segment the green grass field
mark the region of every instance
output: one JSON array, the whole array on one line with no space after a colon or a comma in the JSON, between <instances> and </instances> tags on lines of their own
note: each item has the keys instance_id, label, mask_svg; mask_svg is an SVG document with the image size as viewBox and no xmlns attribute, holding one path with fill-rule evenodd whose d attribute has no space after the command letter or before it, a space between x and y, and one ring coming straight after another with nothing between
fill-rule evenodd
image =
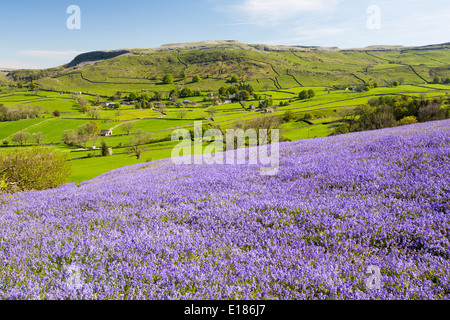
<instances>
[{"instance_id":1,"label":"green grass field","mask_svg":"<svg viewBox=\"0 0 450 320\"><path fill-rule=\"evenodd\" d=\"M35 92L26 87L27 81L23 80L25 87L19 89L7 75L0 72L0 104L12 109L22 106L42 106L44 113L40 118L0 123L0 152L9 152L19 147L11 141L15 134L21 131L44 134L43 147L50 148L67 154L69 159L85 158L71 161L73 167L72 182L80 182L117 168L149 160L169 158L175 142L150 142L140 161L124 152L137 129L151 135L154 140L170 137L174 130L180 128L192 129L194 121L202 121L225 130L234 126L236 122L245 121L261 116L283 116L285 112L292 111L300 119L307 113L313 116L312 125L302 122L283 123L281 134L287 139L296 140L327 136L331 133L334 125L326 123L338 120L340 111L367 103L370 98L385 95L399 95L449 98L450 85L429 83L438 74L443 80L450 76L450 47L435 50L335 51L312 50L308 51L291 51L287 50L265 51L241 49L223 50L213 48L203 51L187 49L163 51L142 49L134 50L132 54L76 68L57 68L53 72L34 81L40 88ZM93 106L95 95L99 95L101 101L109 100L119 90L123 97L133 92L138 94L160 92L167 107L164 115L154 109L135 109L135 105L123 106L116 110L104 110L99 108L100 113L98 119L93 119L87 114L81 113L81 107L73 98L73 93L79 91ZM217 105L212 121L204 119L212 116L205 112L212 103L204 100L208 93L215 92L222 86L229 87L232 74L254 87L257 97L263 99L269 97L273 98L275 113L266 115L260 110L248 110L249 105L259 106L259 99L252 98L244 103L244 107L239 103ZM103 141L113 148L114 155L110 157L86 157L99 155L99 151L74 152L77 148L62 144L63 130L74 129L94 120L101 129L112 129L113 135L108 137L96 137L87 142L86 147L98 146ZM178 99L199 102L194 106L175 107L166 99L171 90L183 88L200 91L201 96ZM350 88L362 85L370 81L380 86L367 92L355 92ZM315 98L300 101L297 96L302 90L315 90ZM171 72L175 78L173 84L163 84L161 80L165 73ZM133 123L135 127L128 136L123 129L127 123ZM24 77L36 71L22 71L12 72ZM191 81L194 75L200 76L200 82L195 83ZM403 85L392 87L393 81L400 81ZM52 115L55 110L61 112L58 119ZM34 144L30 138L25 149ZM187 74L186 80L181 77L183 73ZM3 140L8 142L8 147L4 146Z\"/></svg>"},{"instance_id":2,"label":"green grass field","mask_svg":"<svg viewBox=\"0 0 450 320\"><path fill-rule=\"evenodd\" d=\"M156 111L121 107L118 115L117 110L101 111L101 119L94 120L81 113L79 107L70 97L60 98L57 92L45 92L45 96L40 97L39 105L52 111L57 110L63 112L61 118L55 118L50 114L42 118L0 123L0 140L9 142L10 147L0 148L0 152L10 151L18 147L12 146L12 138L17 132L26 131L31 134L41 132L45 135L43 144L58 143L58 145L44 146L67 154L69 159L82 158L71 161L73 171L70 181L78 183L117 168L148 161L170 158L172 150L176 143L171 141L154 143L148 145L140 160L129 154L124 154L134 132L138 129L150 134L152 139L168 138L176 128L192 129L194 121L201 121L207 108L203 105L187 108L169 107L166 116ZM291 122L283 124L280 131L282 136L290 140L308 139L327 136L332 132L331 125L324 124L338 119L339 110L367 103L369 98L382 95L404 95L417 96L425 94L427 97L444 96L450 92L450 85L405 85L397 87L381 87L365 92L355 92L351 90L330 90L325 87L294 87L287 89L256 92L262 97L271 96L276 104L293 99L287 106L278 107L273 115L282 116L288 109L302 118L307 112L313 115L313 126L302 122ZM113 129L113 137L98 137L87 142L86 147L99 146L102 140L113 148L114 155L110 157L97 157L101 153L97 150L93 151L73 152L78 148L62 145L62 131L70 129L76 130L80 126L91 121L96 121L101 129ZM264 115L261 111L249 111L237 103L216 106L217 111L213 122L202 120L225 130L232 127L237 121L244 121ZM12 108L19 103L25 105L33 105L37 102L34 94L21 92L16 95L1 96L0 101ZM316 92L315 98L299 101L296 97L300 91L312 89ZM129 122L135 123L135 128L128 136L121 127ZM177 113L181 110L188 111L185 119L180 119ZM244 103L248 106L252 104L258 105L260 101L252 100ZM197 97L196 101L201 101L202 97ZM30 140L26 145L33 145ZM95 157L88 158L88 154Z\"/></svg>"}]
</instances>

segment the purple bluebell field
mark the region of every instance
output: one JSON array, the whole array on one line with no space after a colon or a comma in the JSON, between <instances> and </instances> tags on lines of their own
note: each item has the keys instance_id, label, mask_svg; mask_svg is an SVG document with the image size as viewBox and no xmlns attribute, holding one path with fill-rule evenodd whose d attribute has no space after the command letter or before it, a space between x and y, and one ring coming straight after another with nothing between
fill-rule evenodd
<instances>
[{"instance_id":1,"label":"purple bluebell field","mask_svg":"<svg viewBox=\"0 0 450 320\"><path fill-rule=\"evenodd\" d=\"M262 176L258 165L175 165L169 160L147 163L119 169L78 185L68 184L56 189L0 197L0 299L352 299L450 299L450 176L450 120L280 144L280 165L278 175ZM380 289L368 288L369 265L380 269ZM77 273L77 283L72 282L74 269Z\"/></svg>"}]
</instances>

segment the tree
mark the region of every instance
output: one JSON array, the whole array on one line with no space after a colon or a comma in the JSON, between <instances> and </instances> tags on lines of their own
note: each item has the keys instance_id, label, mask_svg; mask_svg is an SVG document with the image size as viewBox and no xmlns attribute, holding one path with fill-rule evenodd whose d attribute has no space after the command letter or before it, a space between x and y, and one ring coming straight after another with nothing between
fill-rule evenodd
<instances>
[{"instance_id":1,"label":"tree","mask_svg":"<svg viewBox=\"0 0 450 320\"><path fill-rule=\"evenodd\" d=\"M380 104L380 99L377 97L371 97L370 99L369 97L368 104L373 107L374 107Z\"/></svg>"},{"instance_id":2,"label":"tree","mask_svg":"<svg viewBox=\"0 0 450 320\"><path fill-rule=\"evenodd\" d=\"M221 96L229 95L229 93L228 89L224 86L220 87L218 91Z\"/></svg>"},{"instance_id":3,"label":"tree","mask_svg":"<svg viewBox=\"0 0 450 320\"><path fill-rule=\"evenodd\" d=\"M119 91L118 91L112 96L112 100L115 101L121 99L122 95L123 94Z\"/></svg>"},{"instance_id":4,"label":"tree","mask_svg":"<svg viewBox=\"0 0 450 320\"><path fill-rule=\"evenodd\" d=\"M315 95L315 93L313 89L309 89L311 90L308 90L308 98L310 99L314 97Z\"/></svg>"},{"instance_id":5,"label":"tree","mask_svg":"<svg viewBox=\"0 0 450 320\"><path fill-rule=\"evenodd\" d=\"M93 121L92 121L78 127L77 130L77 135L75 136L75 140L77 144L85 145L88 140L90 139L94 139L94 144L97 137L101 130L97 122Z\"/></svg>"},{"instance_id":6,"label":"tree","mask_svg":"<svg viewBox=\"0 0 450 320\"><path fill-rule=\"evenodd\" d=\"M418 112L418 117L417 117L420 122L425 122L429 121L442 120L446 118L446 110L442 109L440 104L438 103L430 103L425 106L421 107Z\"/></svg>"},{"instance_id":7,"label":"tree","mask_svg":"<svg viewBox=\"0 0 450 320\"><path fill-rule=\"evenodd\" d=\"M64 155L47 149L39 148L24 150L18 150L8 153L0 154L0 172L4 173L3 181L6 183L6 191L10 193L33 190L43 190L58 187L67 182L71 172L71 166Z\"/></svg>"},{"instance_id":8,"label":"tree","mask_svg":"<svg viewBox=\"0 0 450 320\"><path fill-rule=\"evenodd\" d=\"M23 131L16 133L12 139L12 142L20 144L22 146L27 143L31 135L29 132L26 132Z\"/></svg>"},{"instance_id":9,"label":"tree","mask_svg":"<svg viewBox=\"0 0 450 320\"><path fill-rule=\"evenodd\" d=\"M94 121L85 124L78 127L76 131L70 129L63 132L63 142L69 145L75 145L84 147L89 139L94 139L94 143L95 145L95 140L100 132L100 126Z\"/></svg>"},{"instance_id":10,"label":"tree","mask_svg":"<svg viewBox=\"0 0 450 320\"><path fill-rule=\"evenodd\" d=\"M107 143L103 140L101 143L101 156L103 157L112 156L112 148L107 145Z\"/></svg>"},{"instance_id":11,"label":"tree","mask_svg":"<svg viewBox=\"0 0 450 320\"><path fill-rule=\"evenodd\" d=\"M179 94L179 92L177 90L173 89L169 94L169 100L174 103L178 100Z\"/></svg>"},{"instance_id":12,"label":"tree","mask_svg":"<svg viewBox=\"0 0 450 320\"><path fill-rule=\"evenodd\" d=\"M237 93L237 100L241 101L245 101L250 99L251 97L251 96L248 91L242 90Z\"/></svg>"},{"instance_id":13,"label":"tree","mask_svg":"<svg viewBox=\"0 0 450 320\"><path fill-rule=\"evenodd\" d=\"M305 100L309 98L309 94L307 90L304 90L300 92L298 97L299 97L300 100Z\"/></svg>"},{"instance_id":14,"label":"tree","mask_svg":"<svg viewBox=\"0 0 450 320\"><path fill-rule=\"evenodd\" d=\"M433 81L434 84L441 84L442 82L442 80L440 76L436 76Z\"/></svg>"},{"instance_id":15,"label":"tree","mask_svg":"<svg viewBox=\"0 0 450 320\"><path fill-rule=\"evenodd\" d=\"M260 108L269 108L273 105L273 101L272 98L267 98L260 103Z\"/></svg>"},{"instance_id":16,"label":"tree","mask_svg":"<svg viewBox=\"0 0 450 320\"><path fill-rule=\"evenodd\" d=\"M450 84L450 78L446 78L446 81L445 79L444 84Z\"/></svg>"},{"instance_id":17,"label":"tree","mask_svg":"<svg viewBox=\"0 0 450 320\"><path fill-rule=\"evenodd\" d=\"M142 106L143 109L153 109L154 106L153 103L145 101Z\"/></svg>"},{"instance_id":18,"label":"tree","mask_svg":"<svg viewBox=\"0 0 450 320\"><path fill-rule=\"evenodd\" d=\"M314 118L313 114L309 113L308 113L304 114L304 115L303 119L308 120L310 120Z\"/></svg>"},{"instance_id":19,"label":"tree","mask_svg":"<svg viewBox=\"0 0 450 320\"><path fill-rule=\"evenodd\" d=\"M187 114L188 116L188 111L186 110L178 110L180 111L176 111L178 112L176 113L180 119L182 119L186 118Z\"/></svg>"},{"instance_id":20,"label":"tree","mask_svg":"<svg viewBox=\"0 0 450 320\"><path fill-rule=\"evenodd\" d=\"M57 110L56 109L53 113L53 116L56 117L60 117L60 112Z\"/></svg>"},{"instance_id":21,"label":"tree","mask_svg":"<svg viewBox=\"0 0 450 320\"><path fill-rule=\"evenodd\" d=\"M216 107L215 106L211 106L207 109L206 113L207 111L208 115L209 113L211 117L214 117L214 113L215 115L218 111Z\"/></svg>"},{"instance_id":22,"label":"tree","mask_svg":"<svg viewBox=\"0 0 450 320\"><path fill-rule=\"evenodd\" d=\"M164 104L159 104L157 108L158 111L163 114L166 114L167 110L168 110L166 105Z\"/></svg>"},{"instance_id":23,"label":"tree","mask_svg":"<svg viewBox=\"0 0 450 320\"><path fill-rule=\"evenodd\" d=\"M173 75L169 73L167 74L163 77L163 83L166 84L172 84L174 80L173 76L171 76Z\"/></svg>"},{"instance_id":24,"label":"tree","mask_svg":"<svg viewBox=\"0 0 450 320\"><path fill-rule=\"evenodd\" d=\"M182 98L189 97L191 97L193 94L191 89L187 88L183 88L181 91L179 96Z\"/></svg>"},{"instance_id":25,"label":"tree","mask_svg":"<svg viewBox=\"0 0 450 320\"><path fill-rule=\"evenodd\" d=\"M201 81L201 78L197 75L195 75L192 80L192 82L197 83Z\"/></svg>"},{"instance_id":26,"label":"tree","mask_svg":"<svg viewBox=\"0 0 450 320\"><path fill-rule=\"evenodd\" d=\"M86 98L82 97L76 97L76 100L80 105L82 112L85 113L89 110L90 106L88 104L88 100Z\"/></svg>"},{"instance_id":27,"label":"tree","mask_svg":"<svg viewBox=\"0 0 450 320\"><path fill-rule=\"evenodd\" d=\"M152 135L143 133L142 130L139 129L136 133L131 139L129 145L128 149L127 147L127 152L131 154L134 154L138 160L141 159L142 153L146 150L140 146L142 146L146 144L150 141L151 136Z\"/></svg>"},{"instance_id":28,"label":"tree","mask_svg":"<svg viewBox=\"0 0 450 320\"><path fill-rule=\"evenodd\" d=\"M32 140L38 145L40 145L41 144L44 139L45 141L46 136L41 132L36 132L38 133L33 133L32 136Z\"/></svg>"},{"instance_id":29,"label":"tree","mask_svg":"<svg viewBox=\"0 0 450 320\"><path fill-rule=\"evenodd\" d=\"M134 101L138 99L138 97L136 93L132 92L131 92L128 97L129 102L130 101Z\"/></svg>"},{"instance_id":30,"label":"tree","mask_svg":"<svg viewBox=\"0 0 450 320\"><path fill-rule=\"evenodd\" d=\"M393 84L394 87L396 87L400 85L398 81L394 81Z\"/></svg>"},{"instance_id":31,"label":"tree","mask_svg":"<svg viewBox=\"0 0 450 320\"><path fill-rule=\"evenodd\" d=\"M234 85L233 85L229 87L228 90L229 94L234 94L238 93L238 88Z\"/></svg>"},{"instance_id":32,"label":"tree","mask_svg":"<svg viewBox=\"0 0 450 320\"><path fill-rule=\"evenodd\" d=\"M75 136L76 134L74 130L72 129L68 129L63 131L62 138L63 142L68 145L72 145L75 144Z\"/></svg>"},{"instance_id":33,"label":"tree","mask_svg":"<svg viewBox=\"0 0 450 320\"><path fill-rule=\"evenodd\" d=\"M159 101L162 100L162 96L161 92L157 91L156 93L155 91L153 98L151 100L155 101ZM151 99L147 99L145 100L149 100Z\"/></svg>"},{"instance_id":34,"label":"tree","mask_svg":"<svg viewBox=\"0 0 450 320\"><path fill-rule=\"evenodd\" d=\"M231 77L230 81L231 83L235 83L239 82L239 77L235 75Z\"/></svg>"},{"instance_id":35,"label":"tree","mask_svg":"<svg viewBox=\"0 0 450 320\"><path fill-rule=\"evenodd\" d=\"M134 130L136 126L135 122L126 122L128 123L124 123L121 127L122 130L127 133L128 136L132 130L133 131Z\"/></svg>"},{"instance_id":36,"label":"tree","mask_svg":"<svg viewBox=\"0 0 450 320\"><path fill-rule=\"evenodd\" d=\"M101 100L99 95L96 95L93 99L93 103L96 107L97 106L100 104L100 100Z\"/></svg>"},{"instance_id":37,"label":"tree","mask_svg":"<svg viewBox=\"0 0 450 320\"><path fill-rule=\"evenodd\" d=\"M99 110L96 108L92 108L90 109L89 109L87 113L89 117L94 118L92 119L97 119L99 118L101 114Z\"/></svg>"},{"instance_id":38,"label":"tree","mask_svg":"<svg viewBox=\"0 0 450 320\"><path fill-rule=\"evenodd\" d=\"M239 122L234 123L234 129L242 129L245 131L250 129L254 129L256 131L257 135L261 134L260 130L267 130L267 135L268 143L271 144L272 130L276 130L280 128L283 123L282 117L270 116L260 116L245 122Z\"/></svg>"},{"instance_id":39,"label":"tree","mask_svg":"<svg viewBox=\"0 0 450 320\"><path fill-rule=\"evenodd\" d=\"M291 111L286 111L283 117L283 121L285 122L289 122L296 119L296 118L295 114Z\"/></svg>"}]
</instances>

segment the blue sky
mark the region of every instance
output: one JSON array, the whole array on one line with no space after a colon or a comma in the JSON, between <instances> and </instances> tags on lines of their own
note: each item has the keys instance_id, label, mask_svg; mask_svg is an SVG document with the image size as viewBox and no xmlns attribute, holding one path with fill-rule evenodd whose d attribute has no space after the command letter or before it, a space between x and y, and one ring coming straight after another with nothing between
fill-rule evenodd
<instances>
[{"instance_id":1,"label":"blue sky","mask_svg":"<svg viewBox=\"0 0 450 320\"><path fill-rule=\"evenodd\" d=\"M421 45L450 42L450 0L254 0L168 0L164 1L142 0L90 0L16 0L0 2L0 68L40 68L57 66L68 62L79 53L98 50L129 48L150 48L169 43L211 40L237 40L248 43L318 46L336 46L342 48L364 47L371 45ZM81 11L81 30L68 30L66 22L69 16L66 9L71 5L77 5ZM379 15L374 11L367 11L372 5L379 9Z\"/></svg>"}]
</instances>

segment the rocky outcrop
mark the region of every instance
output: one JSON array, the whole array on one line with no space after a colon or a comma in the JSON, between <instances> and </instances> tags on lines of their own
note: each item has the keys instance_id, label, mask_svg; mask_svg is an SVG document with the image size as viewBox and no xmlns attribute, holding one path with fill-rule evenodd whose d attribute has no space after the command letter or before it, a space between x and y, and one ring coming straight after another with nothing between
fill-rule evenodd
<instances>
[{"instance_id":1,"label":"rocky outcrop","mask_svg":"<svg viewBox=\"0 0 450 320\"><path fill-rule=\"evenodd\" d=\"M122 55L128 54L132 53L128 50L115 50L113 51L97 51L85 53L79 55L72 60L67 66L68 67L74 67L84 63L91 62L93 62L105 60L112 59Z\"/></svg>"}]
</instances>

